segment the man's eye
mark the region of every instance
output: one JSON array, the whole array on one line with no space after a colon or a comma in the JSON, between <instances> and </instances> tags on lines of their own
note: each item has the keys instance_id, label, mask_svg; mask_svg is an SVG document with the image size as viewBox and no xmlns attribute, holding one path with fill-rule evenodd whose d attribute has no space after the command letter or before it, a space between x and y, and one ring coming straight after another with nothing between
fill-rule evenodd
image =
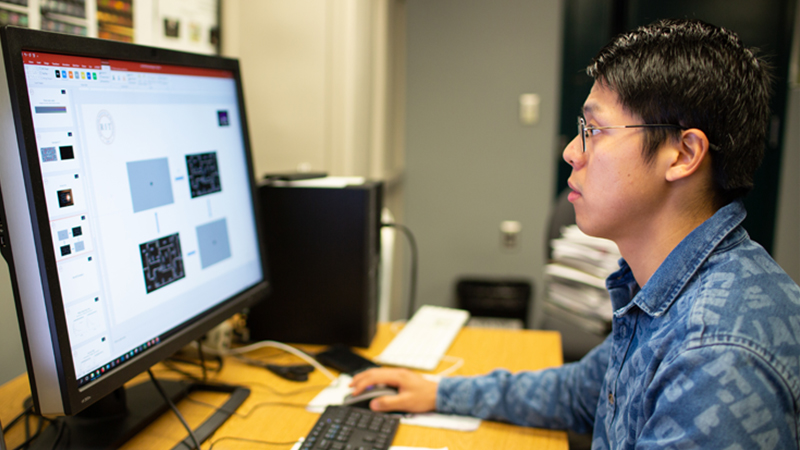
<instances>
[{"instance_id":1,"label":"man's eye","mask_svg":"<svg viewBox=\"0 0 800 450\"><path fill-rule=\"evenodd\" d=\"M585 137L591 137L596 135L600 133L601 130L599 129L588 127L586 127L585 130Z\"/></svg>"}]
</instances>

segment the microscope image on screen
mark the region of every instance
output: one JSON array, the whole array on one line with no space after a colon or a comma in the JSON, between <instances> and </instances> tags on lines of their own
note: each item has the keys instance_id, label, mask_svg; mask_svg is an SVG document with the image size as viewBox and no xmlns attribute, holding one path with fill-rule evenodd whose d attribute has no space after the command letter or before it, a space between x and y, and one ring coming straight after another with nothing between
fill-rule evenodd
<instances>
[{"instance_id":1,"label":"microscope image on screen","mask_svg":"<svg viewBox=\"0 0 800 450\"><path fill-rule=\"evenodd\" d=\"M140 249L146 288L148 294L169 284L185 277L185 273L184 268L179 235L177 233L141 244Z\"/></svg>"},{"instance_id":2,"label":"microscope image on screen","mask_svg":"<svg viewBox=\"0 0 800 450\"><path fill-rule=\"evenodd\" d=\"M218 168L216 151L198 154L186 155L187 170L191 192L191 197L193 198L221 191L220 177Z\"/></svg>"},{"instance_id":3,"label":"microscope image on screen","mask_svg":"<svg viewBox=\"0 0 800 450\"><path fill-rule=\"evenodd\" d=\"M168 158L159 158L148 160L127 162L127 168L130 190L133 206L134 213L174 203L170 175Z\"/></svg>"},{"instance_id":4,"label":"microscope image on screen","mask_svg":"<svg viewBox=\"0 0 800 450\"><path fill-rule=\"evenodd\" d=\"M59 207L63 208L64 207L73 206L74 204L73 194L71 189L66 189L57 191Z\"/></svg>"}]
</instances>

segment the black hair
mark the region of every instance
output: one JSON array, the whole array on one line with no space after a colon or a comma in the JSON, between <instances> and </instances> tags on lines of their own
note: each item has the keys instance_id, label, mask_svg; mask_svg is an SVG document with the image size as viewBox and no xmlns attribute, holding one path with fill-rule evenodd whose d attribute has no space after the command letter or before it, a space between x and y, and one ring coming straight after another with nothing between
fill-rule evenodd
<instances>
[{"instance_id":1,"label":"black hair","mask_svg":"<svg viewBox=\"0 0 800 450\"><path fill-rule=\"evenodd\" d=\"M763 157L769 114L771 70L767 63L756 56L756 50L746 48L737 35L729 30L697 20L661 20L617 37L599 52L587 69L587 73L597 81L616 92L623 107L647 123L675 124L687 128L698 128L706 134L711 144L711 158L717 199L724 204L749 192L753 186L753 176ZM643 150L645 160L652 161L659 147L668 139L678 136L680 129L662 128L648 128Z\"/></svg>"}]
</instances>

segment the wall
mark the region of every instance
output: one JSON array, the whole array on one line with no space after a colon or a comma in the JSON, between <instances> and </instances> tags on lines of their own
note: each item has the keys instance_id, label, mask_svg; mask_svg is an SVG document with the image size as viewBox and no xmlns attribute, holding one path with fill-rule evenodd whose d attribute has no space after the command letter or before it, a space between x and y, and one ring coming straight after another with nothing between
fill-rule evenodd
<instances>
[{"instance_id":1,"label":"wall","mask_svg":"<svg viewBox=\"0 0 800 450\"><path fill-rule=\"evenodd\" d=\"M555 163L561 152L556 143L562 33L562 2L554 0L506 0L490 2L479 0L409 0L407 4L406 193L406 222L416 236L421 253L417 304L455 305L453 286L460 275L501 276L520 276L534 279L537 298L542 298L545 224L553 192ZM538 93L541 98L541 120L536 126L522 126L518 119L518 100L522 93ZM506 219L522 222L521 245L517 251L501 250L499 224Z\"/></svg>"},{"instance_id":2,"label":"wall","mask_svg":"<svg viewBox=\"0 0 800 450\"><path fill-rule=\"evenodd\" d=\"M326 88L330 76L326 54L326 38L330 32L329 9L315 1L283 2L272 1L244 2L236 0L225 2L222 13L223 54L240 58L256 176L269 172L294 171L300 164L312 170L327 170L329 146L326 142L328 123L326 119L327 97ZM304 155L298 162L297 155Z\"/></svg>"},{"instance_id":3,"label":"wall","mask_svg":"<svg viewBox=\"0 0 800 450\"><path fill-rule=\"evenodd\" d=\"M403 3L397 0L341 0L334 2L315 0L246 2L241 0L228 0L222 4L222 50L225 55L239 58L241 62L252 145L257 176L270 172L303 170L324 171L337 176L367 176L380 179L396 177L402 170L402 148L394 144L393 133L396 122L392 113L397 110L399 81L396 56L401 53L396 36L401 34Z\"/></svg>"},{"instance_id":4,"label":"wall","mask_svg":"<svg viewBox=\"0 0 800 450\"><path fill-rule=\"evenodd\" d=\"M777 224L775 234L774 256L776 260L793 279L796 283L800 283L800 215L800 179L797 175L800 170L800 129L796 126L790 125L785 128L780 191L778 201ZM787 101L786 124L800 124L800 8L798 8L796 14L789 75L790 88Z\"/></svg>"},{"instance_id":5,"label":"wall","mask_svg":"<svg viewBox=\"0 0 800 450\"><path fill-rule=\"evenodd\" d=\"M338 176L361 176L385 182L385 205L400 223L403 219L404 122L405 80L405 2L401 0L294 0L264 0L257 2L226 0L222 5L222 50L224 55L240 58L256 176L269 172L304 170L321 171ZM404 241L396 239L392 266L393 280L402 278ZM399 290L401 283L393 282L387 291L391 293L393 307L399 308L403 292Z\"/></svg>"},{"instance_id":6,"label":"wall","mask_svg":"<svg viewBox=\"0 0 800 450\"><path fill-rule=\"evenodd\" d=\"M20 335L14 301L9 272L5 259L0 258L0 385L26 371Z\"/></svg>"}]
</instances>

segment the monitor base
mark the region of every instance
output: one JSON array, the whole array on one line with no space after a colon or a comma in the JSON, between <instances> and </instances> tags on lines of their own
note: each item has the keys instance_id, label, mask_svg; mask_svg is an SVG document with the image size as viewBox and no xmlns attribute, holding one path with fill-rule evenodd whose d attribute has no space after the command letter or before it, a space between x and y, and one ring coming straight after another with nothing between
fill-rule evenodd
<instances>
[{"instance_id":1,"label":"monitor base","mask_svg":"<svg viewBox=\"0 0 800 450\"><path fill-rule=\"evenodd\" d=\"M167 404L150 380L127 388L120 388L77 415L57 418L26 448L35 450L56 448L79 449L113 449L119 447L140 432L166 412L172 414ZM177 403L191 392L200 391L210 391L230 394L228 400L202 424L193 431L197 439L201 443L215 432L249 396L249 389L239 386L204 384L176 381L158 380L173 402ZM184 440L176 444L175 449L195 448L192 439L188 435Z\"/></svg>"}]
</instances>

